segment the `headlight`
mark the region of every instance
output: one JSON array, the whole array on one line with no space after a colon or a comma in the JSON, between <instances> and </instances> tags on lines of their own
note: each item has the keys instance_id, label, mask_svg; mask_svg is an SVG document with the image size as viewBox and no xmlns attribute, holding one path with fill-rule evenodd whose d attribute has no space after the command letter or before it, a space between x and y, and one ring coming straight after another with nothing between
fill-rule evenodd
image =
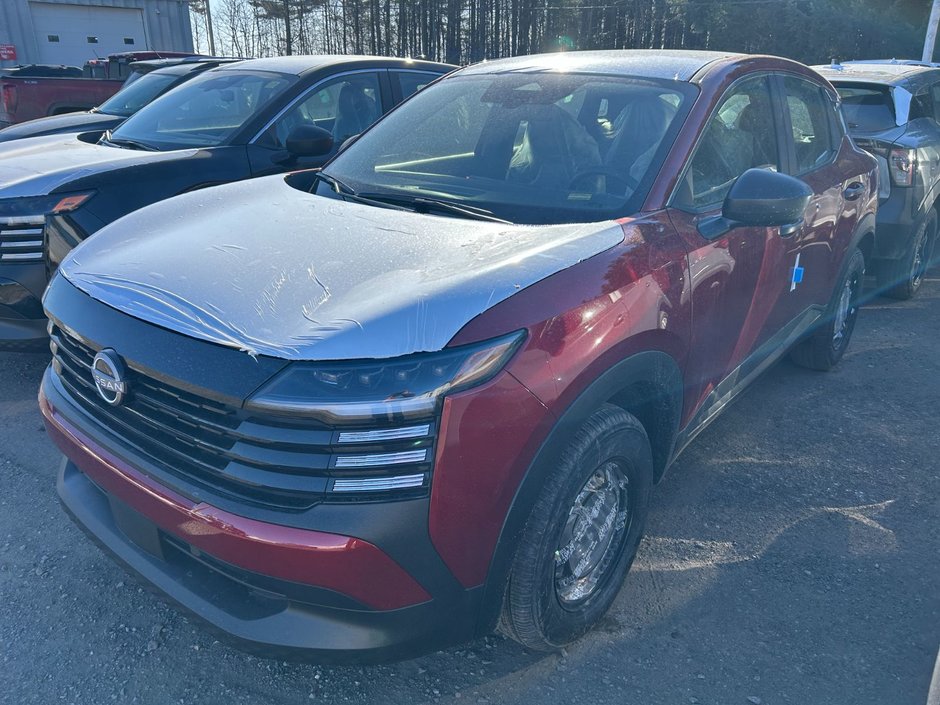
<instances>
[{"instance_id":1,"label":"headlight","mask_svg":"<svg viewBox=\"0 0 940 705\"><path fill-rule=\"evenodd\" d=\"M20 198L0 199L0 218L11 219L9 218L40 216L65 213L73 211L82 205L95 194L92 190L73 194L55 194L47 196Z\"/></svg>"},{"instance_id":2,"label":"headlight","mask_svg":"<svg viewBox=\"0 0 940 705\"><path fill-rule=\"evenodd\" d=\"M524 338L524 330L512 334L481 343L449 349L434 353L422 353L394 359L313 363L293 363L252 397L245 406L248 411L282 414L316 419L330 425L373 425L378 422L395 424L433 417L444 395L481 384L490 379L505 365Z\"/></svg>"}]
</instances>

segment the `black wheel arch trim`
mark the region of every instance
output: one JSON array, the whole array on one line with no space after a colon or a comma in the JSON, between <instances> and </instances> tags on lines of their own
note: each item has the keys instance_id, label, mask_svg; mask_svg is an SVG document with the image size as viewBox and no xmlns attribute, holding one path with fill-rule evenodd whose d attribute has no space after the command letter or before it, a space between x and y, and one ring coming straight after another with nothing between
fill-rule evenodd
<instances>
[{"instance_id":1,"label":"black wheel arch trim","mask_svg":"<svg viewBox=\"0 0 940 705\"><path fill-rule=\"evenodd\" d=\"M876 237L876 214L873 212L868 212L863 215L856 226L846 251L846 255L856 248L860 249L865 257L866 270L868 270L872 263L872 253L866 254L863 248L860 247L862 240L869 235ZM840 270L840 275L844 273L848 260L847 255Z\"/></svg>"},{"instance_id":2,"label":"black wheel arch trim","mask_svg":"<svg viewBox=\"0 0 940 705\"><path fill-rule=\"evenodd\" d=\"M662 403L667 437L658 443L666 448L654 453L654 480L659 481L672 458L683 406L683 379L678 365L672 356L660 351L644 351L623 359L599 375L567 408L557 421L531 462L517 490L503 524L487 575L478 623L478 635L486 635L494 629L499 616L507 578L517 544L543 484L556 459L590 415L604 403L612 403L635 413L616 400L619 395L633 388L653 386L656 390L655 398L646 401ZM650 436L649 420L640 419ZM657 434L664 433L661 426Z\"/></svg>"}]
</instances>

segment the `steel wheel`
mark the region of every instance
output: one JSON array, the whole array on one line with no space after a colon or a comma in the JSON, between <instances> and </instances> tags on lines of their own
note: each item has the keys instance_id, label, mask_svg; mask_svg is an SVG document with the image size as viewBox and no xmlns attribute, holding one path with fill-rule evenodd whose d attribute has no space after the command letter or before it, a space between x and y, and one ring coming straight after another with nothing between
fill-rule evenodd
<instances>
[{"instance_id":1,"label":"steel wheel","mask_svg":"<svg viewBox=\"0 0 940 705\"><path fill-rule=\"evenodd\" d=\"M925 274L926 266L930 253L930 239L925 229L920 239L916 244L913 258L911 274L911 287L914 291L919 288Z\"/></svg>"},{"instance_id":2,"label":"steel wheel","mask_svg":"<svg viewBox=\"0 0 940 705\"><path fill-rule=\"evenodd\" d=\"M836 350L842 345L845 338L847 330L856 313L854 301L855 297L855 286L857 282L851 278L847 278L842 289L836 311L833 328L834 332L833 337L833 346Z\"/></svg>"},{"instance_id":3,"label":"steel wheel","mask_svg":"<svg viewBox=\"0 0 940 705\"><path fill-rule=\"evenodd\" d=\"M620 551L631 515L629 481L620 463L611 461L598 468L582 487L570 509L559 547L555 552L555 593L563 607L569 608L579 605L593 596L608 576L608 569Z\"/></svg>"},{"instance_id":4,"label":"steel wheel","mask_svg":"<svg viewBox=\"0 0 940 705\"><path fill-rule=\"evenodd\" d=\"M508 576L499 627L501 631L529 648L541 651L552 651L582 636L611 606L634 559L642 534L653 481L652 451L644 428L637 418L615 406L605 403L583 422L562 453L544 467L545 475L537 479L539 490L519 541Z\"/></svg>"}]
</instances>

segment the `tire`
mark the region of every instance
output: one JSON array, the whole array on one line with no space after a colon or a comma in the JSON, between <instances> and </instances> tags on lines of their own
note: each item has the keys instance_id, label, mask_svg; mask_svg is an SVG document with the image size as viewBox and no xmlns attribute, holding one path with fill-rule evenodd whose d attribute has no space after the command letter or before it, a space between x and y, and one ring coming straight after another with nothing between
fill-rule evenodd
<instances>
[{"instance_id":1,"label":"tire","mask_svg":"<svg viewBox=\"0 0 940 705\"><path fill-rule=\"evenodd\" d=\"M839 362L848 346L857 319L864 278L864 258L859 250L855 249L851 253L844 273L834 291L833 296L822 322L814 332L790 351L791 360L799 366L826 372Z\"/></svg>"},{"instance_id":2,"label":"tire","mask_svg":"<svg viewBox=\"0 0 940 705\"><path fill-rule=\"evenodd\" d=\"M930 265L937 234L937 212L932 209L924 222L916 232L905 255L899 260L886 263L879 273L879 286L886 296L901 300L907 300L913 297L920 288L925 274Z\"/></svg>"},{"instance_id":3,"label":"tire","mask_svg":"<svg viewBox=\"0 0 940 705\"><path fill-rule=\"evenodd\" d=\"M554 651L583 636L607 611L617 595L636 554L646 520L653 477L651 449L646 432L637 419L618 407L605 404L589 417L562 454L557 465L547 479L526 524L512 564L504 598L499 630L528 648L537 651Z\"/></svg>"}]
</instances>

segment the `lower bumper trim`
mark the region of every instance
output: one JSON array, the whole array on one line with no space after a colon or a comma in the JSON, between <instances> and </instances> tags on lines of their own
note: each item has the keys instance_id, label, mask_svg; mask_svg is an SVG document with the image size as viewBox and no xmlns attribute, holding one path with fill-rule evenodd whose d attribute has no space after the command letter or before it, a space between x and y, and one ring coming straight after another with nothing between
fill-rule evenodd
<instances>
[{"instance_id":1,"label":"lower bumper trim","mask_svg":"<svg viewBox=\"0 0 940 705\"><path fill-rule=\"evenodd\" d=\"M245 651L265 657L323 663L379 663L405 659L448 644L466 640L472 636L471 628L433 602L391 611L354 610L308 604L290 599L275 590L266 590L227 578L188 555L177 545L163 543L162 556L137 545L126 536L111 510L113 501L70 461L64 459L59 473L58 491L62 505L75 522L102 548L158 595L179 605L201 620L222 639Z\"/></svg>"}]
</instances>

